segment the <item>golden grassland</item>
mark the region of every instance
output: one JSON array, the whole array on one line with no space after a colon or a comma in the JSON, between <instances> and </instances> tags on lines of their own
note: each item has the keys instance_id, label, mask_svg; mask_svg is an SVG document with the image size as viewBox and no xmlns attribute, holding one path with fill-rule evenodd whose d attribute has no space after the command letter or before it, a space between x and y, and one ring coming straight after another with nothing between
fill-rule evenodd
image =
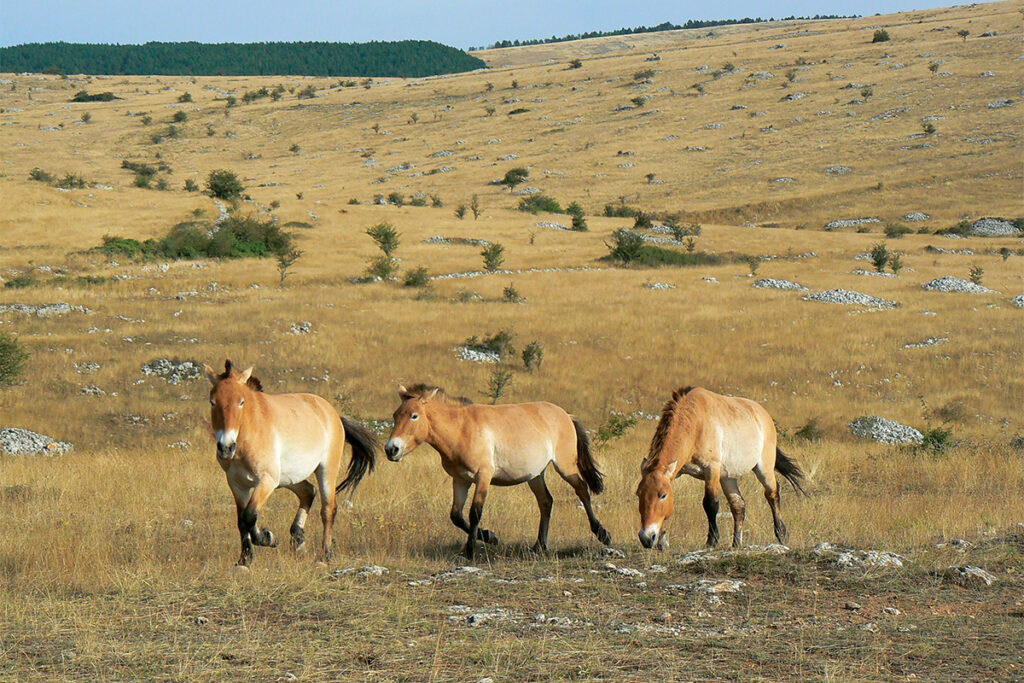
<instances>
[{"instance_id":1,"label":"golden grassland","mask_svg":"<svg viewBox=\"0 0 1024 683\"><path fill-rule=\"evenodd\" d=\"M1019 10L1010 2L859 19L679 32L482 52L492 69L472 74L336 88L339 79L7 76L0 88L0 277L34 274L36 287L0 290L0 302L72 303L93 311L44 319L6 312L1 326L31 353L24 382L0 390L0 426L25 427L76 444L61 458L0 458L0 678L17 680L158 678L443 680L792 678L878 680L900 677L1008 679L1021 676L1020 637L1024 460L1010 441L1022 434L1022 316L1008 299L1022 291L1023 269L1019 238L949 238L917 233L887 243L906 263L898 278L854 275L882 234L821 230L832 219L870 217L897 223L909 211L926 211L931 230L986 215L1022 216L1019 106L989 109L997 98L1019 99ZM426 380L483 402L492 367L457 360L453 347L503 329L514 331L516 348L538 339L546 352L539 372L517 371L502 401L551 399L597 430L613 411L656 414L674 387L690 383L759 400L776 417L785 447L808 472L810 499L782 493L793 555L729 557L683 566L674 558L704 542L698 483L680 481L668 556L639 549L634 489L655 423L642 417L625 435L595 448L609 485L597 511L643 582L608 573L570 489L553 477L552 556L531 556L537 508L525 487L492 491L483 522L503 540L477 563L488 575L425 587L407 584L452 567L462 536L446 520L451 486L427 446L398 465L382 460L336 523L337 558L329 571L284 549L257 549L253 572L230 573L237 549L234 513L208 437L204 380L175 386L141 375L141 364L162 357L254 364L269 391L311 391L359 419L387 419L397 404L397 384ZM237 209L307 223L294 230L303 255L280 288L273 260L129 263L86 252L105 236L156 237L197 212L211 220L219 210L208 197L180 189L219 167L237 171L252 198ZM899 302L893 311L805 302L798 292L753 289L746 264L653 269L613 267L601 260L613 231L633 221L596 215L621 199L649 210L678 211L704 226L696 248L709 253L779 257L761 263L756 276L795 280L815 291L844 287ZM426 291L387 282L352 284L378 252L364 229L385 220L401 231L401 270L424 266L435 275L480 269L480 247L423 243L431 235L485 239L504 244L507 269L563 269L435 280ZM952 431L956 445L939 454L858 441L848 431L849 420L869 414ZM526 185L585 207L590 232L571 233L536 226L568 217L514 211L520 197L489 183L515 165L531 168ZM839 571L809 551L821 542L902 552L914 561L902 570ZM667 585L723 575L747 581L746 591L723 600L666 591ZM981 564L999 576L993 588L956 588L933 574L952 564ZM928 293L920 285L944 274L965 277L976 264L993 294ZM752 480L748 480L747 543L771 542L768 509ZM124 160L169 164L169 191L135 188ZM265 522L282 537L295 507L291 493L279 492L265 509ZM103 185L64 192L27 178L33 167ZM437 194L444 208L372 205L374 194ZM519 615L471 629L452 610L458 605ZM390 567L385 577L335 576L330 570L368 564ZM243 93L281 83L294 91L242 105ZM477 194L484 209L479 219L458 220L452 211ZM70 104L81 89L115 92L114 102ZM176 137L153 143L177 110L189 114ZM866 104L846 105L861 89L839 90L848 82L872 85ZM977 544L963 554L934 544L962 536ZM793 435L814 418L823 437L810 443ZM536 612L570 619L569 627L536 626ZM101 278L93 284L54 281L57 272ZM939 116L936 133L916 139L924 116ZM506 304L502 290L511 282L527 301ZM307 84L326 94L311 101L294 97ZM651 96L642 108L614 112L642 93ZM633 74L649 67L656 72L641 91ZM927 337L948 337L943 345L904 348ZM875 27L888 29L892 42L870 44ZM927 246L973 250L973 255L934 253ZM822 172L835 164L854 169L840 178ZM312 323L311 335L288 332L300 320ZM900 617L879 617L884 605L900 605ZM81 375L74 365L91 361L100 369ZM737 71L712 78L729 61Z\"/></svg>"}]
</instances>

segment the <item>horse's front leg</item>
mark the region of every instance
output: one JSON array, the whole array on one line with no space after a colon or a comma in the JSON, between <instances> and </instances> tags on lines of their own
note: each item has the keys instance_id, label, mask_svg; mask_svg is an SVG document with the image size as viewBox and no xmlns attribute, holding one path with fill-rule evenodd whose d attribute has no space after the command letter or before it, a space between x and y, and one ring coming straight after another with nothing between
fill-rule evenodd
<instances>
[{"instance_id":1,"label":"horse's front leg","mask_svg":"<svg viewBox=\"0 0 1024 683\"><path fill-rule=\"evenodd\" d=\"M276 488L276 482L264 475L243 504L240 504L239 495L235 496L238 515L238 527L241 539L241 554L238 562L239 566L248 566L253 560L253 545L275 547L277 542L271 530L259 528L257 522L258 511Z\"/></svg>"},{"instance_id":2,"label":"horse's front leg","mask_svg":"<svg viewBox=\"0 0 1024 683\"><path fill-rule=\"evenodd\" d=\"M702 502L708 521L708 532L706 544L709 549L717 546L720 537L717 519L719 508L718 496L721 491L720 470L717 465L713 465L707 469L705 477L705 494Z\"/></svg>"},{"instance_id":3,"label":"horse's front leg","mask_svg":"<svg viewBox=\"0 0 1024 683\"><path fill-rule=\"evenodd\" d=\"M470 530L470 526L464 517L463 512L468 496L469 489L473 482L462 480L457 478L453 478L453 500L450 512L450 519L455 526L468 534ZM492 531L485 529L477 529L476 538L488 544L496 544L498 541L497 537Z\"/></svg>"},{"instance_id":4,"label":"horse's front leg","mask_svg":"<svg viewBox=\"0 0 1024 683\"><path fill-rule=\"evenodd\" d=\"M475 490L472 502L470 507L468 537L464 555L469 559L473 559L475 544L492 475L492 470L478 470L475 480Z\"/></svg>"}]
</instances>

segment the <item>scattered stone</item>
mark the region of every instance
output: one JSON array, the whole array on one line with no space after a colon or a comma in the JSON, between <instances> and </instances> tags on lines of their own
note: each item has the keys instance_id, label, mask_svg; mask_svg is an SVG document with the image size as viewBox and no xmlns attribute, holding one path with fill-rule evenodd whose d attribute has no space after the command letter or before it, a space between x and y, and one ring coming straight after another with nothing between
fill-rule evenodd
<instances>
[{"instance_id":1,"label":"scattered stone","mask_svg":"<svg viewBox=\"0 0 1024 683\"><path fill-rule=\"evenodd\" d=\"M826 167L823 172L827 175L834 176L842 176L848 174L854 170L850 167L841 165Z\"/></svg>"},{"instance_id":2,"label":"scattered stone","mask_svg":"<svg viewBox=\"0 0 1024 683\"><path fill-rule=\"evenodd\" d=\"M95 385L88 385L80 388L80 394L91 396L95 396L97 397L105 395L106 392L99 387Z\"/></svg>"},{"instance_id":3,"label":"scattered stone","mask_svg":"<svg viewBox=\"0 0 1024 683\"><path fill-rule=\"evenodd\" d=\"M924 289L931 291L936 291L962 293L992 293L995 291L985 287L963 279L952 276L944 276L935 279L923 285Z\"/></svg>"},{"instance_id":4,"label":"scattered stone","mask_svg":"<svg viewBox=\"0 0 1024 683\"><path fill-rule=\"evenodd\" d=\"M989 572L977 566L969 565L967 566L952 566L946 569L942 574L942 578L962 586L979 586L981 585L990 586L997 581L997 577Z\"/></svg>"},{"instance_id":5,"label":"scattered stone","mask_svg":"<svg viewBox=\"0 0 1024 683\"><path fill-rule=\"evenodd\" d=\"M923 436L920 431L914 428L880 416L864 416L856 419L850 423L850 430L858 437L888 444L901 444L908 443L919 444L923 442Z\"/></svg>"},{"instance_id":6,"label":"scattered stone","mask_svg":"<svg viewBox=\"0 0 1024 683\"><path fill-rule=\"evenodd\" d=\"M29 456L42 455L53 456L60 455L72 450L73 446L69 443L56 441L50 437L24 429L11 427L0 430L0 450L15 456Z\"/></svg>"},{"instance_id":7,"label":"scattered stone","mask_svg":"<svg viewBox=\"0 0 1024 683\"><path fill-rule=\"evenodd\" d=\"M844 609L851 611L854 611L862 609L862 605L854 601L847 601L844 605Z\"/></svg>"},{"instance_id":8,"label":"scattered stone","mask_svg":"<svg viewBox=\"0 0 1024 683\"><path fill-rule=\"evenodd\" d=\"M908 563L909 559L894 553L886 551L868 550L848 550L840 553L834 563L840 567L849 569L866 568L894 568L903 567L904 563Z\"/></svg>"},{"instance_id":9,"label":"scattered stone","mask_svg":"<svg viewBox=\"0 0 1024 683\"><path fill-rule=\"evenodd\" d=\"M795 182L795 179L791 177L778 177L780 178L775 178L770 181L773 184L780 184L791 183Z\"/></svg>"},{"instance_id":10,"label":"scattered stone","mask_svg":"<svg viewBox=\"0 0 1024 683\"><path fill-rule=\"evenodd\" d=\"M798 283L786 280L767 278L761 278L753 282L751 286L757 288L801 291L805 291L809 288Z\"/></svg>"},{"instance_id":11,"label":"scattered stone","mask_svg":"<svg viewBox=\"0 0 1024 683\"><path fill-rule=\"evenodd\" d=\"M833 289L802 296L804 300L846 305L859 305L868 306L880 309L891 309L897 307L897 303L872 296L852 290Z\"/></svg>"},{"instance_id":12,"label":"scattered stone","mask_svg":"<svg viewBox=\"0 0 1024 683\"><path fill-rule=\"evenodd\" d=\"M514 194L518 195L527 196L541 193L543 191L539 188L531 186L516 190Z\"/></svg>"},{"instance_id":13,"label":"scattered stone","mask_svg":"<svg viewBox=\"0 0 1024 683\"><path fill-rule=\"evenodd\" d=\"M987 104L988 109L995 109L1004 108L1016 104L1014 101L1006 98L1001 98Z\"/></svg>"},{"instance_id":14,"label":"scattered stone","mask_svg":"<svg viewBox=\"0 0 1024 683\"><path fill-rule=\"evenodd\" d=\"M436 583L448 583L468 577L481 577L487 575L487 572L477 567L469 565L464 565L451 570L436 573L424 579L409 581L407 585L414 586L421 586L430 585Z\"/></svg>"},{"instance_id":15,"label":"scattered stone","mask_svg":"<svg viewBox=\"0 0 1024 683\"><path fill-rule=\"evenodd\" d=\"M952 547L958 552L964 553L975 545L971 542L961 538L957 538L946 542L937 543L935 547L941 548L946 547Z\"/></svg>"},{"instance_id":16,"label":"scattered stone","mask_svg":"<svg viewBox=\"0 0 1024 683\"><path fill-rule=\"evenodd\" d=\"M309 334L313 332L312 327L312 323L309 321L302 321L300 322L293 322L290 327L289 334L297 335L302 334Z\"/></svg>"},{"instance_id":17,"label":"scattered stone","mask_svg":"<svg viewBox=\"0 0 1024 683\"><path fill-rule=\"evenodd\" d=\"M538 227L560 230L564 231L568 231L570 229L568 227L560 223L551 221L541 221L534 224Z\"/></svg>"},{"instance_id":18,"label":"scattered stone","mask_svg":"<svg viewBox=\"0 0 1024 683\"><path fill-rule=\"evenodd\" d=\"M926 221L930 219L930 215L924 212L916 211L904 215L903 219L909 222L921 222Z\"/></svg>"},{"instance_id":19,"label":"scattered stone","mask_svg":"<svg viewBox=\"0 0 1024 683\"><path fill-rule=\"evenodd\" d=\"M716 277L711 276L705 276L703 277L702 278L702 282L703 281L711 283L716 283L717 285L718 281Z\"/></svg>"},{"instance_id":20,"label":"scattered stone","mask_svg":"<svg viewBox=\"0 0 1024 683\"><path fill-rule=\"evenodd\" d=\"M978 220L971 224L969 231L972 235L985 236L1017 236L1021 234L1021 230L1010 221L1000 218L985 217Z\"/></svg>"},{"instance_id":21,"label":"scattered stone","mask_svg":"<svg viewBox=\"0 0 1024 683\"><path fill-rule=\"evenodd\" d=\"M202 365L194 361L180 361L176 359L158 358L142 366L142 373L147 376L156 376L161 378L173 385L178 385L184 382L193 381L202 377L204 370Z\"/></svg>"},{"instance_id":22,"label":"scattered stone","mask_svg":"<svg viewBox=\"0 0 1024 683\"><path fill-rule=\"evenodd\" d=\"M618 567L611 563L605 563L605 569L613 573L630 578L643 578L643 573L637 569L625 567Z\"/></svg>"},{"instance_id":23,"label":"scattered stone","mask_svg":"<svg viewBox=\"0 0 1024 683\"><path fill-rule=\"evenodd\" d=\"M601 548L597 553L598 557L605 559L612 558L625 558L625 553L620 550L606 546Z\"/></svg>"},{"instance_id":24,"label":"scattered stone","mask_svg":"<svg viewBox=\"0 0 1024 683\"><path fill-rule=\"evenodd\" d=\"M882 613L893 616L898 616L902 613L899 609L893 606L887 606L882 608Z\"/></svg>"},{"instance_id":25,"label":"scattered stone","mask_svg":"<svg viewBox=\"0 0 1024 683\"><path fill-rule=\"evenodd\" d=\"M774 74L770 72L756 72L750 73L747 77L748 79L759 80L769 80L775 78Z\"/></svg>"},{"instance_id":26,"label":"scattered stone","mask_svg":"<svg viewBox=\"0 0 1024 683\"><path fill-rule=\"evenodd\" d=\"M880 219L872 217L867 218L841 219L831 221L825 225L825 230L834 230L844 228L855 227L867 224L874 224L881 223Z\"/></svg>"},{"instance_id":27,"label":"scattered stone","mask_svg":"<svg viewBox=\"0 0 1024 683\"><path fill-rule=\"evenodd\" d=\"M904 344L903 349L927 347L948 342L948 337L929 337L919 342L913 342Z\"/></svg>"},{"instance_id":28,"label":"scattered stone","mask_svg":"<svg viewBox=\"0 0 1024 683\"><path fill-rule=\"evenodd\" d=\"M733 579L700 579L692 583L686 584L673 584L665 586L665 590L669 592L696 593L705 593L715 595L726 593L735 593L740 592L745 582Z\"/></svg>"},{"instance_id":29,"label":"scattered stone","mask_svg":"<svg viewBox=\"0 0 1024 683\"><path fill-rule=\"evenodd\" d=\"M423 242L427 244L460 245L477 246L484 247L491 246L492 242L480 239L456 237L451 238L438 235L424 239Z\"/></svg>"},{"instance_id":30,"label":"scattered stone","mask_svg":"<svg viewBox=\"0 0 1024 683\"><path fill-rule=\"evenodd\" d=\"M1021 294L1014 297L1010 300L1013 306L1019 308L1024 308L1024 294Z\"/></svg>"},{"instance_id":31,"label":"scattered stone","mask_svg":"<svg viewBox=\"0 0 1024 683\"><path fill-rule=\"evenodd\" d=\"M73 305L63 302L51 304L35 305L18 303L4 304L0 304L0 313L11 312L21 313L27 315L34 315L41 318L47 318L67 314L73 312L78 312L86 314L92 314L91 310L83 306Z\"/></svg>"},{"instance_id":32,"label":"scattered stone","mask_svg":"<svg viewBox=\"0 0 1024 683\"><path fill-rule=\"evenodd\" d=\"M805 97L805 94L802 92L794 92L788 94L781 99L782 102L799 100Z\"/></svg>"},{"instance_id":33,"label":"scattered stone","mask_svg":"<svg viewBox=\"0 0 1024 683\"><path fill-rule=\"evenodd\" d=\"M351 567L339 570L335 570L332 575L336 576L355 575L361 578L366 578L372 576L382 576L390 574L389 568L377 565L365 565L359 568Z\"/></svg>"},{"instance_id":34,"label":"scattered stone","mask_svg":"<svg viewBox=\"0 0 1024 683\"><path fill-rule=\"evenodd\" d=\"M676 289L676 285L669 283L654 282L652 283L645 283L644 286L645 288L653 290L667 290Z\"/></svg>"},{"instance_id":35,"label":"scattered stone","mask_svg":"<svg viewBox=\"0 0 1024 683\"><path fill-rule=\"evenodd\" d=\"M81 363L74 363L73 366L76 372L80 374L86 374L98 371L101 367L100 364L94 361L88 361Z\"/></svg>"}]
</instances>

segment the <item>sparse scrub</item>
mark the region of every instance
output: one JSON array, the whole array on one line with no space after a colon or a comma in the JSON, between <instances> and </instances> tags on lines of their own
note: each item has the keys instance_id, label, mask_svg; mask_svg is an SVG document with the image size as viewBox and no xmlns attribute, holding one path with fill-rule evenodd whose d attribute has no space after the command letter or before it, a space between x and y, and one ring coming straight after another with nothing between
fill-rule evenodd
<instances>
[{"instance_id":1,"label":"sparse scrub","mask_svg":"<svg viewBox=\"0 0 1024 683\"><path fill-rule=\"evenodd\" d=\"M543 345L538 340L534 340L524 347L521 355L525 369L529 372L539 371L543 361L544 354Z\"/></svg>"},{"instance_id":2,"label":"sparse scrub","mask_svg":"<svg viewBox=\"0 0 1024 683\"><path fill-rule=\"evenodd\" d=\"M882 273L889 262L890 256L887 246L883 243L878 243L871 248L870 255L870 259L877 272Z\"/></svg>"},{"instance_id":3,"label":"sparse scrub","mask_svg":"<svg viewBox=\"0 0 1024 683\"><path fill-rule=\"evenodd\" d=\"M522 198L517 206L518 210L535 214L542 212L561 214L565 212L564 211L557 200L544 194L534 194Z\"/></svg>"},{"instance_id":4,"label":"sparse scrub","mask_svg":"<svg viewBox=\"0 0 1024 683\"><path fill-rule=\"evenodd\" d=\"M292 235L283 231L271 220L262 220L256 217L231 215L219 224L215 231L211 231L212 225L199 221L188 221L175 225L162 239L148 239L141 242L131 238L104 236L102 245L94 248L95 251L109 255L140 259L153 258L181 259L261 257L286 254L292 249Z\"/></svg>"},{"instance_id":5,"label":"sparse scrub","mask_svg":"<svg viewBox=\"0 0 1024 683\"><path fill-rule=\"evenodd\" d=\"M218 169L210 172L207 178L205 185L206 190L209 195L214 198L231 201L237 200L241 195L245 188L234 172L222 169Z\"/></svg>"},{"instance_id":6,"label":"sparse scrub","mask_svg":"<svg viewBox=\"0 0 1024 683\"><path fill-rule=\"evenodd\" d=\"M496 354L500 359L505 360L513 356L515 352L513 344L514 333L508 330L502 330L492 335L484 337L482 340L475 335L469 338L462 345L471 350L487 353Z\"/></svg>"},{"instance_id":7,"label":"sparse scrub","mask_svg":"<svg viewBox=\"0 0 1024 683\"><path fill-rule=\"evenodd\" d=\"M970 267L969 274L969 278L971 282L979 286L983 284L984 270L979 264L974 264Z\"/></svg>"},{"instance_id":8,"label":"sparse scrub","mask_svg":"<svg viewBox=\"0 0 1024 683\"><path fill-rule=\"evenodd\" d=\"M503 290L503 300L509 303L522 303L524 299L515 287L513 283L509 283Z\"/></svg>"},{"instance_id":9,"label":"sparse scrub","mask_svg":"<svg viewBox=\"0 0 1024 683\"><path fill-rule=\"evenodd\" d=\"M637 418L635 415L622 413L617 411L610 411L606 421L598 429L596 435L596 439L599 445L605 445L614 440L622 437L637 424Z\"/></svg>"},{"instance_id":10,"label":"sparse scrub","mask_svg":"<svg viewBox=\"0 0 1024 683\"><path fill-rule=\"evenodd\" d=\"M428 268L421 266L407 271L403 283L405 287L424 288L430 286L430 278Z\"/></svg>"},{"instance_id":11,"label":"sparse scrub","mask_svg":"<svg viewBox=\"0 0 1024 683\"><path fill-rule=\"evenodd\" d=\"M9 385L17 381L23 373L28 354L21 346L16 338L6 333L0 333L0 386Z\"/></svg>"},{"instance_id":12,"label":"sparse scrub","mask_svg":"<svg viewBox=\"0 0 1024 683\"><path fill-rule=\"evenodd\" d=\"M912 229L904 225L896 223L887 223L884 229L884 233L887 238L895 239L899 239L908 234L913 233Z\"/></svg>"},{"instance_id":13,"label":"sparse scrub","mask_svg":"<svg viewBox=\"0 0 1024 683\"><path fill-rule=\"evenodd\" d=\"M900 254L895 253L890 256L889 261L889 267L893 275L898 275L904 266L903 260Z\"/></svg>"},{"instance_id":14,"label":"sparse scrub","mask_svg":"<svg viewBox=\"0 0 1024 683\"><path fill-rule=\"evenodd\" d=\"M463 220L465 217L468 210L465 204L461 204L455 209L454 214L459 220Z\"/></svg>"},{"instance_id":15,"label":"sparse scrub","mask_svg":"<svg viewBox=\"0 0 1024 683\"><path fill-rule=\"evenodd\" d=\"M499 366L496 366L492 371L489 380L486 394L491 400L491 404L496 404L498 400L502 398L506 390L512 383L514 376L513 370Z\"/></svg>"},{"instance_id":16,"label":"sparse scrub","mask_svg":"<svg viewBox=\"0 0 1024 683\"><path fill-rule=\"evenodd\" d=\"M403 194L396 191L397 192L392 192L387 195L387 199L388 203L397 206L403 206L405 203L405 198Z\"/></svg>"},{"instance_id":17,"label":"sparse scrub","mask_svg":"<svg viewBox=\"0 0 1024 683\"><path fill-rule=\"evenodd\" d=\"M502 180L502 182L510 191L523 182L529 177L529 170L523 167L516 167L506 172Z\"/></svg>"},{"instance_id":18,"label":"sparse scrub","mask_svg":"<svg viewBox=\"0 0 1024 683\"><path fill-rule=\"evenodd\" d=\"M481 253L484 263L484 269L487 271L494 271L500 268L504 261L504 247L499 243L494 243L482 249Z\"/></svg>"},{"instance_id":19,"label":"sparse scrub","mask_svg":"<svg viewBox=\"0 0 1024 683\"><path fill-rule=\"evenodd\" d=\"M890 34L884 29L876 29L873 34L872 43L876 43L887 42L891 40Z\"/></svg>"},{"instance_id":20,"label":"sparse scrub","mask_svg":"<svg viewBox=\"0 0 1024 683\"><path fill-rule=\"evenodd\" d=\"M283 287L286 278L290 269L299 259L303 255L303 251L293 247L285 252L277 254L277 267L279 274L279 287Z\"/></svg>"},{"instance_id":21,"label":"sparse scrub","mask_svg":"<svg viewBox=\"0 0 1024 683\"><path fill-rule=\"evenodd\" d=\"M818 418L815 417L810 419L794 433L795 437L806 441L817 442L821 440L823 435L820 427Z\"/></svg>"}]
</instances>

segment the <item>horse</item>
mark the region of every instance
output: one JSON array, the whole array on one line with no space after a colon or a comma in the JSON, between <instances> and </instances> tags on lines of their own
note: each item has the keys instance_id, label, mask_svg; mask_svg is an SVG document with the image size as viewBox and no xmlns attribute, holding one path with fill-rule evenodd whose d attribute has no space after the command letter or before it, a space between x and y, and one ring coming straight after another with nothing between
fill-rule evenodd
<instances>
[{"instance_id":1,"label":"horse","mask_svg":"<svg viewBox=\"0 0 1024 683\"><path fill-rule=\"evenodd\" d=\"M662 527L673 511L673 480L684 473L704 481L703 507L708 519L707 547L715 547L720 539L717 521L719 493L724 490L734 521L733 547L741 547L745 505L736 479L752 470L764 489L764 494L772 513L775 537L783 544L787 543L788 533L780 515L779 485L775 475L776 471L791 483L797 491L806 495L801 484L804 474L798 464L778 448L776 429L772 418L763 407L749 399L723 396L699 387L686 387L674 392L664 407L647 456L641 467L642 478L637 489L641 522L639 540L646 549L656 545L660 551L668 547L668 533Z\"/></svg>"},{"instance_id":2,"label":"horse","mask_svg":"<svg viewBox=\"0 0 1024 683\"><path fill-rule=\"evenodd\" d=\"M547 402L495 405L478 405L465 398L449 396L442 388L418 383L410 388L399 386L400 405L394 413L394 429L384 449L389 461L398 462L422 443L427 443L440 453L442 468L453 478L453 500L450 513L451 522L468 535L464 555L473 559L476 538L488 544L498 543L494 532L479 527L490 485L507 486L527 483L535 496L540 510L540 523L534 552L546 552L553 499L545 482L545 472L549 463L573 489L584 506L592 531L600 542L606 545L611 544L611 535L598 520L593 509L591 494L600 494L604 488L603 476L592 457L588 436L579 422L560 407ZM468 524L462 515L470 487L475 484Z\"/></svg>"},{"instance_id":3,"label":"horse","mask_svg":"<svg viewBox=\"0 0 1024 683\"><path fill-rule=\"evenodd\" d=\"M254 376L252 366L241 372L227 359L224 372L220 374L204 364L206 374L213 386L210 393L211 419L216 441L217 462L225 472L236 506L241 552L238 565L246 568L253 560L253 545L276 547L277 539L269 529L257 527L258 511L277 488L287 488L298 496L299 506L290 528L292 550L299 551L305 543L304 525L318 489L320 494L324 561L329 561L332 553L332 534L336 508L336 494L348 488L354 490L366 474L373 471L378 443L371 432L348 418L340 416L333 406L321 397L309 394L270 394L264 392L261 382ZM336 486L346 441L353 448L345 479ZM316 488L307 478L316 474Z\"/></svg>"}]
</instances>

